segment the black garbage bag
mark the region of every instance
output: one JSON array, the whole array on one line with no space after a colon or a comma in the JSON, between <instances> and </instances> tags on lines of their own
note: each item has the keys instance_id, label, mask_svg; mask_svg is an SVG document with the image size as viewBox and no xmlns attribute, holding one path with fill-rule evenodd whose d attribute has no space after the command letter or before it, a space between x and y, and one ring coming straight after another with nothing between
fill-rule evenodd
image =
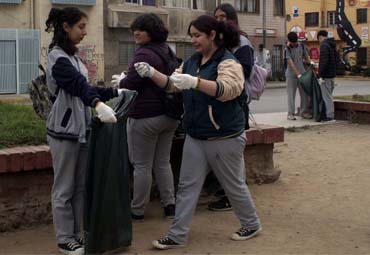
<instances>
[{"instance_id":1,"label":"black garbage bag","mask_svg":"<svg viewBox=\"0 0 370 255\"><path fill-rule=\"evenodd\" d=\"M93 118L90 138L86 178L86 186L84 216L85 254L94 254L117 249L121 247L130 246L132 238L132 232L130 202L129 175L129 164L127 143L126 122L127 119L126 114L136 97L137 92L132 91L123 92L113 109L116 111L117 123L113 124L105 123L101 123L97 117Z\"/></svg>"},{"instance_id":2,"label":"black garbage bag","mask_svg":"<svg viewBox=\"0 0 370 255\"><path fill-rule=\"evenodd\" d=\"M312 105L312 110L313 118L318 122L322 120L325 116L326 109L325 108L324 102L322 98L321 90L319 82L315 74L312 69L312 67L309 67L306 72L302 74L302 75L299 79L300 84L301 84L304 91L311 99Z\"/></svg>"}]
</instances>

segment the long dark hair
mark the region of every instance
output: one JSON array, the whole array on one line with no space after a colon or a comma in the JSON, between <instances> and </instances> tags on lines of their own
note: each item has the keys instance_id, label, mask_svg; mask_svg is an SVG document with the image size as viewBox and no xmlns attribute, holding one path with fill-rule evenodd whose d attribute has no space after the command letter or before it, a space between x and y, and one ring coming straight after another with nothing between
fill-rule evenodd
<instances>
[{"instance_id":1,"label":"long dark hair","mask_svg":"<svg viewBox=\"0 0 370 255\"><path fill-rule=\"evenodd\" d=\"M147 13L140 16L136 18L133 22L130 27L131 31L134 32L135 30L146 31L148 34L151 40L151 42L154 42L161 43L166 41L169 33L168 29L165 26L163 21L155 14L151 13Z\"/></svg>"},{"instance_id":2,"label":"long dark hair","mask_svg":"<svg viewBox=\"0 0 370 255\"><path fill-rule=\"evenodd\" d=\"M218 5L214 11L214 17L217 10L219 10L223 11L226 15L227 20L233 21L238 27L239 25L237 13L235 9L231 4L227 3L223 3L219 5Z\"/></svg>"},{"instance_id":3,"label":"long dark hair","mask_svg":"<svg viewBox=\"0 0 370 255\"><path fill-rule=\"evenodd\" d=\"M237 26L231 21L227 21L226 23L222 22L218 22L214 17L207 15L201 15L190 23L188 29L188 33L190 36L190 29L192 25L198 30L210 36L210 34L213 29L216 33L215 40L215 44L219 47L224 47L230 49L235 47L239 45L240 41L239 30Z\"/></svg>"},{"instance_id":4,"label":"long dark hair","mask_svg":"<svg viewBox=\"0 0 370 255\"><path fill-rule=\"evenodd\" d=\"M56 8L52 8L49 13L48 18L45 23L46 27L45 31L49 33L53 31L53 36L52 41L49 46L49 51L51 51L54 46L58 46L62 48L68 55L74 55L78 50L74 43L70 40L66 32L63 27L64 21L71 27L78 23L83 17L87 18L86 14L77 8L73 7L67 7L62 9Z\"/></svg>"},{"instance_id":5,"label":"long dark hair","mask_svg":"<svg viewBox=\"0 0 370 255\"><path fill-rule=\"evenodd\" d=\"M235 9L231 4L227 3L222 3L215 8L213 15L215 16L216 11L219 10L223 11L226 15L226 17L227 21L231 21L234 22L237 27L238 27L239 31L240 34L248 38L248 37L247 33L241 30L240 30L237 13Z\"/></svg>"}]
</instances>

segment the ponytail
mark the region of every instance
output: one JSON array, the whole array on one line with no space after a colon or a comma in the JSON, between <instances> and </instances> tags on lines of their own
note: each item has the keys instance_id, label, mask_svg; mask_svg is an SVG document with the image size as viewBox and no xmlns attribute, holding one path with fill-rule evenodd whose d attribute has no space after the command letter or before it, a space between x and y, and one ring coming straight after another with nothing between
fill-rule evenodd
<instances>
[{"instance_id":1,"label":"ponytail","mask_svg":"<svg viewBox=\"0 0 370 255\"><path fill-rule=\"evenodd\" d=\"M45 31L49 33L53 31L53 36L52 41L49 46L49 53L53 48L54 46L58 46L62 48L68 55L74 55L78 50L74 44L69 38L63 27L63 24L66 23L71 27L80 21L84 17L88 18L85 13L74 7L67 7L62 9L56 8L52 8L49 13L48 18L45 23L46 27Z\"/></svg>"}]
</instances>

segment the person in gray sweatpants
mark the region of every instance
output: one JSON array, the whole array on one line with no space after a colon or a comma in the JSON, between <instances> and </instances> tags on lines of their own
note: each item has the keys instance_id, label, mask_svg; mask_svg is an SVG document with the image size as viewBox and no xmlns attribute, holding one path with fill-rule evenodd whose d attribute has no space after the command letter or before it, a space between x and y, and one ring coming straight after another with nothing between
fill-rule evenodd
<instances>
[{"instance_id":1,"label":"person in gray sweatpants","mask_svg":"<svg viewBox=\"0 0 370 255\"><path fill-rule=\"evenodd\" d=\"M95 108L98 118L103 122L113 123L117 121L114 110L103 103L120 94L123 90L93 86L88 83L88 71L78 56L78 50L76 46L86 35L87 15L75 7L67 7L62 9L52 8L46 22L48 32L53 32L53 39L49 47L46 74L48 89L56 98L53 104L47 120L47 137L52 157L54 176L54 180L51 194L53 219L59 251L65 254L84 254L84 240L82 232L83 206L83 193L85 189L85 169L87 157L88 131L91 118L91 107Z\"/></svg>"},{"instance_id":2,"label":"person in gray sweatpants","mask_svg":"<svg viewBox=\"0 0 370 255\"><path fill-rule=\"evenodd\" d=\"M245 130L245 115L239 98L244 88L244 76L242 67L235 57L229 50L239 45L240 41L239 31L230 23L220 23L212 16L202 15L190 23L188 31L197 52L169 77L158 71L148 63L144 62L135 63L135 69L141 77L147 77L154 81L157 86L173 92L182 92L184 103L184 109L183 122L186 135L184 144L176 202L175 218L167 234L164 238L151 242L156 249L166 249L183 247L187 243L191 222L203 184L208 173L212 169L229 199L234 211L240 222L241 227L231 235L231 239L236 241L247 240L257 235L262 229L255 207L244 177L244 150L246 143ZM222 41L225 37L229 40Z\"/></svg>"}]
</instances>

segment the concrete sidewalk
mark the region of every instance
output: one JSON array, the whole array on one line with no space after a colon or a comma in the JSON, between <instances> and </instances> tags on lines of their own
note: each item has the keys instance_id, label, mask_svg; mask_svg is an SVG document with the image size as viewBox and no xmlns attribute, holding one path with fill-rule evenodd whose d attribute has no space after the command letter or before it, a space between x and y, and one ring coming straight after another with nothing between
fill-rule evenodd
<instances>
[{"instance_id":1,"label":"concrete sidewalk","mask_svg":"<svg viewBox=\"0 0 370 255\"><path fill-rule=\"evenodd\" d=\"M287 120L287 112L277 112L275 113L268 113L252 114L257 124L264 124L278 126L286 128L289 128L310 126L325 125L339 123L345 123L345 121L340 121L336 120L335 122L316 122L315 120L311 119L304 119L298 116L296 116L297 120ZM253 120L249 120L250 125L253 125Z\"/></svg>"}]
</instances>

